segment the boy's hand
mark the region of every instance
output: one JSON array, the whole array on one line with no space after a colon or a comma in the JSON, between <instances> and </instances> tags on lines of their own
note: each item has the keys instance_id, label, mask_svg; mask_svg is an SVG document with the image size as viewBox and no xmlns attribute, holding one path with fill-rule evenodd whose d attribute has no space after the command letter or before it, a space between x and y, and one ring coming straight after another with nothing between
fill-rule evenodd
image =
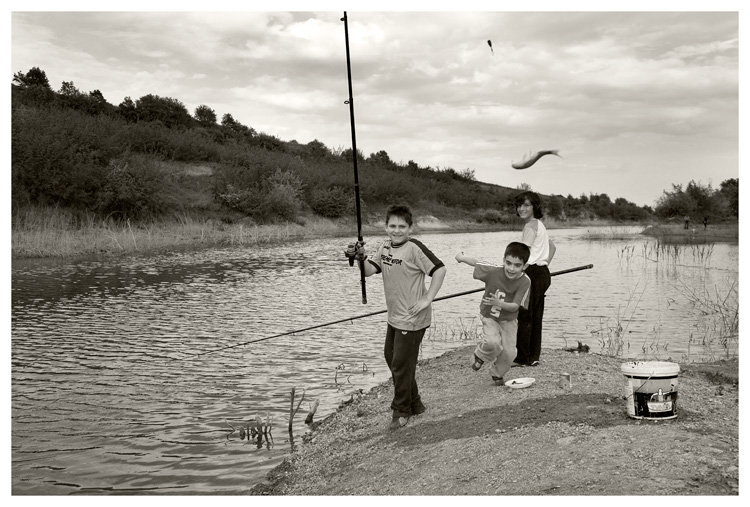
<instances>
[{"instance_id":1,"label":"boy's hand","mask_svg":"<svg viewBox=\"0 0 750 507\"><path fill-rule=\"evenodd\" d=\"M362 261L366 259L367 257L364 246L365 242L363 241L358 241L355 243L350 243L344 251L345 256L348 258L350 266L353 266L355 260Z\"/></svg>"},{"instance_id":2,"label":"boy's hand","mask_svg":"<svg viewBox=\"0 0 750 507\"><path fill-rule=\"evenodd\" d=\"M492 306L501 307L502 300L496 295L490 295L492 296L487 296L482 298L482 304Z\"/></svg>"},{"instance_id":3,"label":"boy's hand","mask_svg":"<svg viewBox=\"0 0 750 507\"><path fill-rule=\"evenodd\" d=\"M430 306L431 302L429 299L423 297L413 304L408 310L408 311L412 316L416 315L425 309Z\"/></svg>"}]
</instances>

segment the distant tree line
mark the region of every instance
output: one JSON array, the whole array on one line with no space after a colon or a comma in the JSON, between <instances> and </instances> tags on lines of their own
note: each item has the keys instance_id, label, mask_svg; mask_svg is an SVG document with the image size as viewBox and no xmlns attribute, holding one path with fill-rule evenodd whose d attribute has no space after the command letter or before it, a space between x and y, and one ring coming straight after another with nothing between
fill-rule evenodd
<instances>
[{"instance_id":1,"label":"distant tree line","mask_svg":"<svg viewBox=\"0 0 750 507\"><path fill-rule=\"evenodd\" d=\"M153 217L183 209L209 209L247 216L259 222L297 219L306 212L330 218L354 215L352 149L330 149L316 139L304 145L259 132L224 113L220 124L215 111L205 104L197 107L192 116L178 99L149 94L134 100L126 96L117 107L107 102L99 90L83 93L71 82L63 82L59 92L52 91L45 72L37 67L14 74L12 85L12 204L14 208L36 204L88 209L117 219ZM396 202L459 210L487 223L509 223L516 220L513 198L519 190L477 181L472 169L420 167L416 162L396 163L382 150L367 156L357 153L362 203L366 214L368 210L379 212L385 204ZM582 218L640 222L655 216L668 218L674 214L711 212L712 217L737 216L738 183L736 179L723 182L719 192L691 182L684 192L678 185L661 197L656 210L617 197L613 203L606 194L573 196L552 195L545 198L548 215L562 220ZM164 169L164 161L209 164L214 170L211 177L200 181ZM198 196L210 195L209 205Z\"/></svg>"}]
</instances>

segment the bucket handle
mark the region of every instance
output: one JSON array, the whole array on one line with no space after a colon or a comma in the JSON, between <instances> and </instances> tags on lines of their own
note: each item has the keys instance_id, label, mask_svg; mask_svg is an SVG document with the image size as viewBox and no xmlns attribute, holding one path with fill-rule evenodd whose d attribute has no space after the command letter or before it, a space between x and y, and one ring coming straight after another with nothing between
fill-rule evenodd
<instances>
[{"instance_id":1,"label":"bucket handle","mask_svg":"<svg viewBox=\"0 0 750 507\"><path fill-rule=\"evenodd\" d=\"M639 390L645 386L646 382L647 382L652 378L655 373L651 373L649 376L633 393L634 394L638 392L639 392Z\"/></svg>"}]
</instances>

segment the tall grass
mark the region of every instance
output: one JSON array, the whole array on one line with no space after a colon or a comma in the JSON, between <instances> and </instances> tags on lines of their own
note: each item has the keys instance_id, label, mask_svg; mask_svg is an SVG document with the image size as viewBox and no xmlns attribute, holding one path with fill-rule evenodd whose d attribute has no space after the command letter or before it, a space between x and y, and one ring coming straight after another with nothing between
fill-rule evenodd
<instances>
[{"instance_id":1,"label":"tall grass","mask_svg":"<svg viewBox=\"0 0 750 507\"><path fill-rule=\"evenodd\" d=\"M739 292L737 280L731 280L727 282L728 287L721 289L717 286L707 287L705 282L698 288L690 287L681 280L673 285L674 289L689 301L700 315L697 321L691 324L688 359L690 355L690 346L694 344L700 346L703 352L713 359L719 356L730 358L737 354L739 346Z\"/></svg>"},{"instance_id":2,"label":"tall grass","mask_svg":"<svg viewBox=\"0 0 750 507\"><path fill-rule=\"evenodd\" d=\"M186 214L174 214L170 220L134 223L130 221L114 221L86 211L77 212L58 207L26 207L14 214L11 235L13 258L71 257L128 253L145 253L169 249L208 246L252 246L287 241L293 238L307 238L325 234L332 235L350 231L336 222L320 218L313 218L303 224L287 223L272 225L259 225L251 223L227 224L211 219L196 219Z\"/></svg>"},{"instance_id":3,"label":"tall grass","mask_svg":"<svg viewBox=\"0 0 750 507\"><path fill-rule=\"evenodd\" d=\"M630 344L626 337L628 333L628 327L645 293L645 287L638 293L638 287L636 283L636 287L631 290L627 301L624 307L618 306L616 314L614 318L600 318L598 328L590 331L591 335L598 340L602 354L614 357L621 357L626 350L630 351Z\"/></svg>"}]
</instances>

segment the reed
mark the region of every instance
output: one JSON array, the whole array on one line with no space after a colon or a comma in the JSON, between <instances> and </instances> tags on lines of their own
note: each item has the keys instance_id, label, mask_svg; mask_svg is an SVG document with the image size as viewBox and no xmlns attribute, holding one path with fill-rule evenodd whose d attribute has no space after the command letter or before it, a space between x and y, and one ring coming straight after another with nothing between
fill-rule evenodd
<instances>
[{"instance_id":1,"label":"reed","mask_svg":"<svg viewBox=\"0 0 750 507\"><path fill-rule=\"evenodd\" d=\"M691 351L690 347L694 345L700 346L702 354L712 360L720 356L728 359L738 356L739 340L739 297L738 280L727 280L725 288L719 288L716 284L709 288L705 282L698 288L689 286L679 279L673 288L691 303L699 314L698 320L690 325L688 360Z\"/></svg>"},{"instance_id":2,"label":"reed","mask_svg":"<svg viewBox=\"0 0 750 507\"><path fill-rule=\"evenodd\" d=\"M117 222L110 217L100 218L96 214L85 211L77 212L55 207L29 207L13 214L11 231L12 253L13 258L74 257L130 253L145 253L180 248L215 246L250 246L279 243L298 238L302 239L321 236L337 236L352 232L349 227L328 219L313 218L302 223L286 223L269 225L247 224L228 224L212 219L196 219L186 214L175 214L167 220L134 223L129 220Z\"/></svg>"},{"instance_id":3,"label":"reed","mask_svg":"<svg viewBox=\"0 0 750 507\"><path fill-rule=\"evenodd\" d=\"M645 286L638 294L638 283L630 292L629 297L624 307L619 305L614 319L601 317L600 316L598 328L594 329L590 331L591 335L596 338L600 345L602 354L614 357L621 357L624 351L630 351L630 342L625 338L628 334L628 327L645 293Z\"/></svg>"},{"instance_id":4,"label":"reed","mask_svg":"<svg viewBox=\"0 0 750 507\"><path fill-rule=\"evenodd\" d=\"M607 241L631 239L642 232L631 226L629 227L619 226L621 227L611 226L605 229L587 230L581 235L581 239L588 241Z\"/></svg>"},{"instance_id":5,"label":"reed","mask_svg":"<svg viewBox=\"0 0 750 507\"><path fill-rule=\"evenodd\" d=\"M435 323L428 329L425 339L437 342L451 342L462 341L477 342L481 341L482 337L481 329L475 318L472 317L466 321L460 317L457 322L453 322L449 324Z\"/></svg>"}]
</instances>

